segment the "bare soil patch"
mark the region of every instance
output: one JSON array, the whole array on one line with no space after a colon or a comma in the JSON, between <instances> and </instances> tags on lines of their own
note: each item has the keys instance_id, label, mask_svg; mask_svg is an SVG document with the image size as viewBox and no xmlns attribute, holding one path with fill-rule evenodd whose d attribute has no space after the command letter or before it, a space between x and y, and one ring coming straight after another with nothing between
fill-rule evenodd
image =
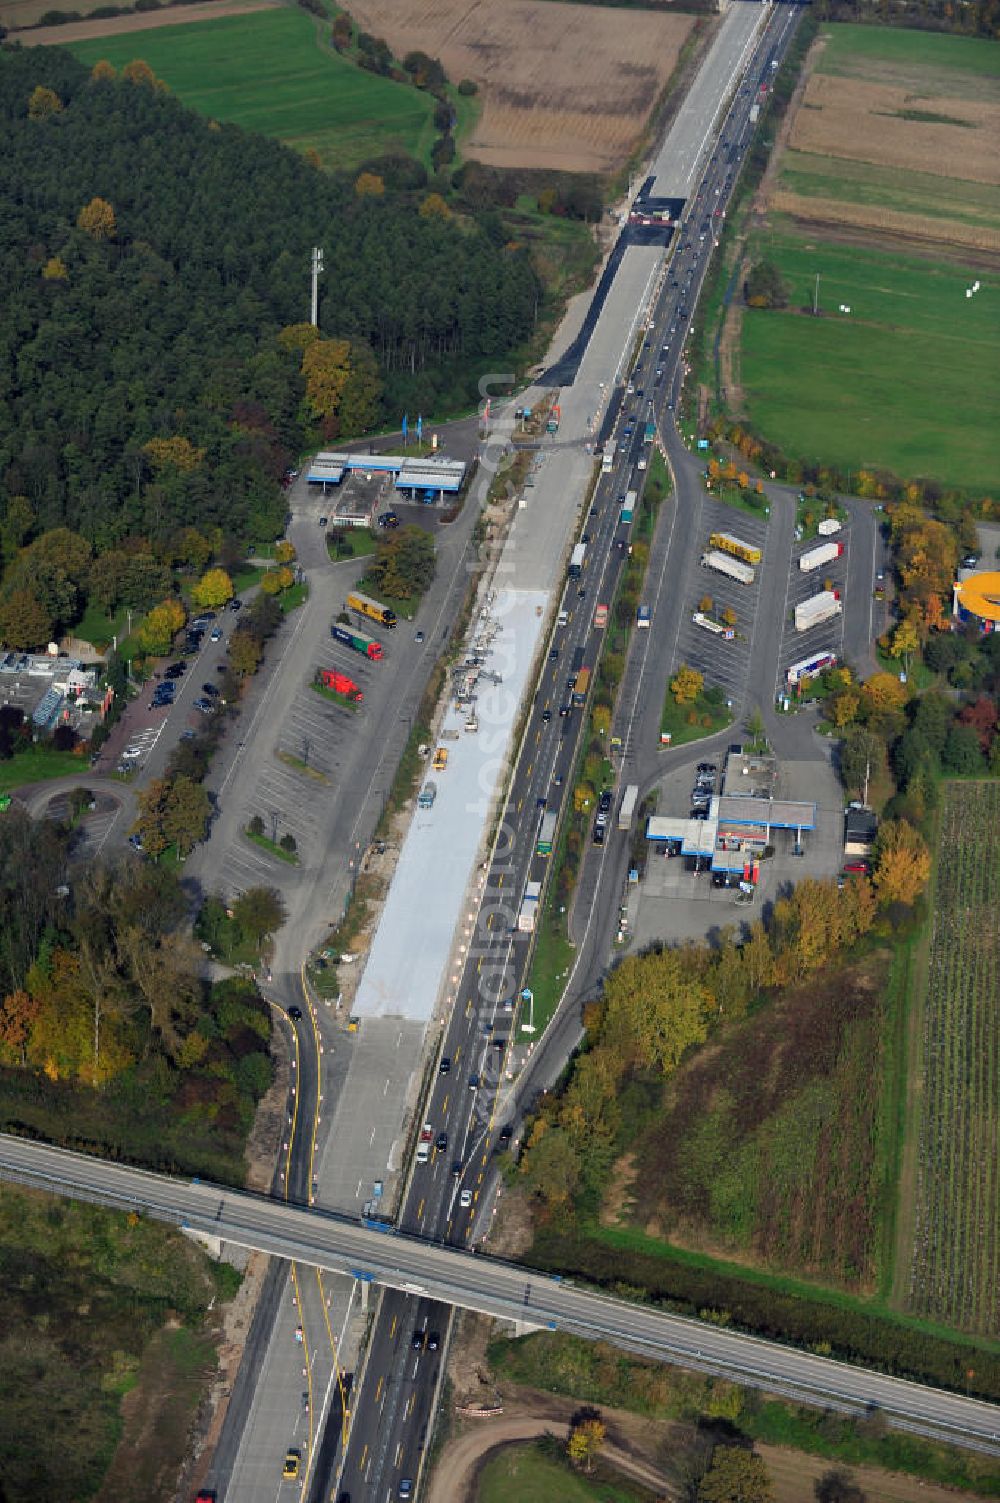
<instances>
[{"instance_id":1,"label":"bare soil patch","mask_svg":"<svg viewBox=\"0 0 1000 1503\"><path fill-rule=\"evenodd\" d=\"M608 172L619 165L633 147L674 68L694 21L693 16L618 10L589 5L551 4L544 0L510 0L502 6L467 0L357 0L351 11L362 27L386 38L397 57L417 48L440 58L451 80L470 78L480 84L485 108L465 152L488 165L570 171Z\"/></svg>"},{"instance_id":2,"label":"bare soil patch","mask_svg":"<svg viewBox=\"0 0 1000 1503\"><path fill-rule=\"evenodd\" d=\"M141 32L160 27L192 23L276 8L276 0L206 0L203 4L184 5L158 11L76 22L64 25L40 28L18 34L18 42L24 46L34 46L63 44L110 36ZM33 0L23 5L14 0L13 4L5 4L0 15L9 27L31 26L36 18L52 8L50 0Z\"/></svg>"}]
</instances>

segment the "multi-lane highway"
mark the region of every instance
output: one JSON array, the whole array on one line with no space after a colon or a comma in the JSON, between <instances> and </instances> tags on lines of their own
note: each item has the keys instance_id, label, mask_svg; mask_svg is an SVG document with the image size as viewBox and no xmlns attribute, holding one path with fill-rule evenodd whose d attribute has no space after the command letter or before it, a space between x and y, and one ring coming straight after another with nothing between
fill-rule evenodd
<instances>
[{"instance_id":1,"label":"multi-lane highway","mask_svg":"<svg viewBox=\"0 0 1000 1503\"><path fill-rule=\"evenodd\" d=\"M532 1327L559 1329L590 1339L606 1340L653 1358L681 1363L774 1391L858 1413L877 1407L898 1427L1000 1455L1000 1409L990 1403L932 1389L587 1291L550 1275L398 1234L372 1232L349 1220L198 1182L189 1183L0 1134L0 1176L8 1180L162 1218L203 1235L265 1250L278 1256L384 1283L410 1296L411 1304L425 1297L479 1310ZM412 1321L399 1333L412 1353ZM383 1432L379 1442L391 1446L391 1433ZM386 1497L369 1489L357 1496Z\"/></svg>"}]
</instances>

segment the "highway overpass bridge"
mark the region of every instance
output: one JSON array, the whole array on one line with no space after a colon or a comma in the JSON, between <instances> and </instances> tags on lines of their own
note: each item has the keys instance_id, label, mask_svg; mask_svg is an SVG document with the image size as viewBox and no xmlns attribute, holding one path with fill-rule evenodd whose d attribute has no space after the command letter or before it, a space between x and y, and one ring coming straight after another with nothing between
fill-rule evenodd
<instances>
[{"instance_id":1,"label":"highway overpass bridge","mask_svg":"<svg viewBox=\"0 0 1000 1503\"><path fill-rule=\"evenodd\" d=\"M520 1323L606 1341L651 1359L677 1364L802 1401L859 1415L877 1407L892 1426L1000 1456L1000 1407L917 1384L582 1289L558 1278L479 1255L367 1228L346 1218L200 1182L176 1179L0 1134L0 1179L164 1220L199 1236L217 1239Z\"/></svg>"}]
</instances>

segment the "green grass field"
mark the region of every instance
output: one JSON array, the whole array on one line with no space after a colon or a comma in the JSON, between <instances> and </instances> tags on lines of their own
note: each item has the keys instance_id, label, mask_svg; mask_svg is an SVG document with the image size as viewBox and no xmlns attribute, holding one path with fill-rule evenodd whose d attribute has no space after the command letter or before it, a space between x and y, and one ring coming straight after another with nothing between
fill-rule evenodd
<instances>
[{"instance_id":1,"label":"green grass field","mask_svg":"<svg viewBox=\"0 0 1000 1503\"><path fill-rule=\"evenodd\" d=\"M818 67L822 73L836 75L849 72L856 76L867 62L898 67L931 67L939 74L963 73L1000 77L1000 53L989 40L890 27L876 27L858 24L837 24L824 29L825 45Z\"/></svg>"},{"instance_id":2,"label":"green grass field","mask_svg":"<svg viewBox=\"0 0 1000 1503\"><path fill-rule=\"evenodd\" d=\"M612 1480L607 1472L602 1476L584 1476L573 1470L555 1454L549 1454L541 1443L503 1447L496 1455L488 1458L479 1475L475 1495L476 1503L507 1503L514 1497L521 1503L638 1503L651 1497L649 1493L618 1480Z\"/></svg>"},{"instance_id":3,"label":"green grass field","mask_svg":"<svg viewBox=\"0 0 1000 1503\"><path fill-rule=\"evenodd\" d=\"M71 50L87 65L104 58L118 68L140 56L184 103L204 115L274 137L300 149L315 148L326 167L348 170L370 157L398 149L426 161L435 136L432 115L434 101L429 95L368 73L319 43L326 28L300 10L282 8L202 23L166 26L135 35L122 35L73 44Z\"/></svg>"},{"instance_id":4,"label":"green grass field","mask_svg":"<svg viewBox=\"0 0 1000 1503\"><path fill-rule=\"evenodd\" d=\"M995 421L1000 402L1000 369L995 354L1000 332L1000 297L987 285L970 300L964 293L977 274L957 266L879 251L823 243L781 226L755 249L777 264L788 285L791 307L785 311L745 310L740 371L751 425L794 457L854 469L883 466L906 478L931 477L947 483L983 489L996 486ZM818 273L821 317L816 319L797 310L811 305ZM852 308L849 316L837 312L841 303Z\"/></svg>"}]
</instances>

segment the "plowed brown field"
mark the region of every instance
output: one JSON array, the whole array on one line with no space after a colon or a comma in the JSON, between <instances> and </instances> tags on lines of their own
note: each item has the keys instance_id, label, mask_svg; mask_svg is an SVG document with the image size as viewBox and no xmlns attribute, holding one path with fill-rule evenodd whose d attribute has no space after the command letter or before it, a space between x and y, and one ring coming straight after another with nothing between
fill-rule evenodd
<instances>
[{"instance_id":1,"label":"plowed brown field","mask_svg":"<svg viewBox=\"0 0 1000 1503\"><path fill-rule=\"evenodd\" d=\"M620 165L638 138L692 28L694 17L531 0L507 0L503 4L464 0L356 0L350 11L361 27L385 38L398 58L416 48L439 58L452 81L470 78L480 84L484 108L473 136L463 147L467 154L492 166L606 172Z\"/></svg>"}]
</instances>

